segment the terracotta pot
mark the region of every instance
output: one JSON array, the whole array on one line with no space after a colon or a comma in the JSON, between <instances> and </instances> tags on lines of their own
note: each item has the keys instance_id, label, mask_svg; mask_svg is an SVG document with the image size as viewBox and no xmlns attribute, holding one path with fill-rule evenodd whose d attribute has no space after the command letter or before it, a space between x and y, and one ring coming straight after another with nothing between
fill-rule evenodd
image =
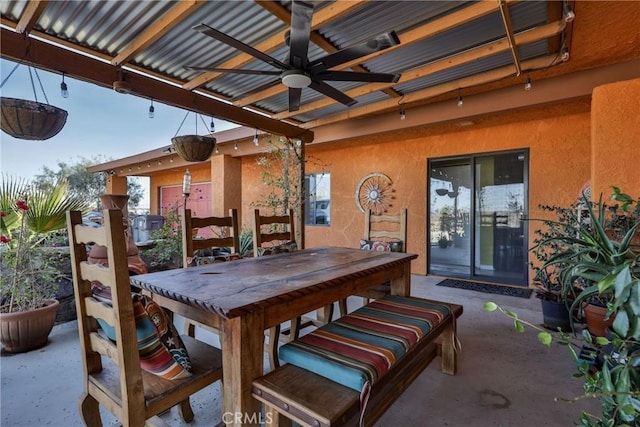
<instances>
[{"instance_id":1,"label":"terracotta pot","mask_svg":"<svg viewBox=\"0 0 640 427\"><path fill-rule=\"evenodd\" d=\"M601 337L605 337L607 332L606 331L613 323L615 316L612 316L605 321L604 319L607 312L607 308L591 304L587 304L584 309L585 322L590 333L595 336Z\"/></svg>"},{"instance_id":2,"label":"terracotta pot","mask_svg":"<svg viewBox=\"0 0 640 427\"><path fill-rule=\"evenodd\" d=\"M0 342L2 343L4 351L11 353L22 353L42 347L47 343L48 337L53 327L56 317L56 312L60 302L52 298L51 300L45 300L46 305L44 307L32 310L10 313L0 313Z\"/></svg>"}]
</instances>

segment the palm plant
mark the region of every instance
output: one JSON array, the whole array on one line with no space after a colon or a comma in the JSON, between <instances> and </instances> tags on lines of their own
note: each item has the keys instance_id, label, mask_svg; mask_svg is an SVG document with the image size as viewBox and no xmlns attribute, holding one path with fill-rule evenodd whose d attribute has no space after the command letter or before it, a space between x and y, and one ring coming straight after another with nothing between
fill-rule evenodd
<instances>
[{"instance_id":1,"label":"palm plant","mask_svg":"<svg viewBox=\"0 0 640 427\"><path fill-rule=\"evenodd\" d=\"M52 188L47 191L40 190L23 179L4 176L0 188L0 262L3 272L0 282L0 300L7 304L6 311L23 311L38 307L43 299L52 297L56 290L52 284L59 273L53 265L52 258L43 247L42 242L50 233L66 228L66 211L71 210L87 210L87 204L68 190L68 183L62 179Z\"/></svg>"}]
</instances>

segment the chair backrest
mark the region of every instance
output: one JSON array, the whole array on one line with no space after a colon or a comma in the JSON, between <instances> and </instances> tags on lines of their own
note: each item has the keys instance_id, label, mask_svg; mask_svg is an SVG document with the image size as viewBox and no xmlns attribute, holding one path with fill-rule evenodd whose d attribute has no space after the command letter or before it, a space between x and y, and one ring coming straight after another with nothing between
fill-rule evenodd
<instances>
[{"instance_id":1,"label":"chair backrest","mask_svg":"<svg viewBox=\"0 0 640 427\"><path fill-rule=\"evenodd\" d=\"M255 209L254 214L253 232L254 256L259 256L259 249L265 246L265 242L270 246L276 246L281 243L288 242L295 242L294 217L293 209L289 209L288 215L279 215L265 216L261 215L259 209Z\"/></svg>"},{"instance_id":2,"label":"chair backrest","mask_svg":"<svg viewBox=\"0 0 640 427\"><path fill-rule=\"evenodd\" d=\"M398 214L393 215L387 214L377 215L373 215L369 209L365 213L365 239L370 240L381 240L383 241L398 240L402 241L402 251L406 253L407 237L407 209L403 208Z\"/></svg>"},{"instance_id":3,"label":"chair backrest","mask_svg":"<svg viewBox=\"0 0 640 427\"><path fill-rule=\"evenodd\" d=\"M136 333L135 319L129 279L126 244L122 211L117 209L103 211L104 225L98 228L83 225L81 211L71 211L67 213L67 222L70 245L73 279L85 381L85 392L92 394L99 390L108 390L110 384L119 382L120 396L110 396L102 391L95 397L121 416L117 417L126 425L143 425L145 418L145 406L142 377ZM87 263L87 244L96 244L106 247L107 251L108 266ZM103 303L92 297L92 285L95 281L111 289L111 306ZM118 368L117 378L111 375L98 375L103 369L102 356L108 357ZM101 319L114 329L116 339L114 343L99 330L97 319Z\"/></svg>"},{"instance_id":4,"label":"chair backrest","mask_svg":"<svg viewBox=\"0 0 640 427\"><path fill-rule=\"evenodd\" d=\"M183 209L181 218L182 226L183 256L183 267L188 267L191 263L193 259L195 251L204 249L217 248L230 248L232 254L236 253L240 250L239 237L239 230L237 209L229 209L229 216L223 217L193 217L190 209ZM204 238L197 237L196 229L205 228L208 227L217 227L218 237Z\"/></svg>"}]
</instances>

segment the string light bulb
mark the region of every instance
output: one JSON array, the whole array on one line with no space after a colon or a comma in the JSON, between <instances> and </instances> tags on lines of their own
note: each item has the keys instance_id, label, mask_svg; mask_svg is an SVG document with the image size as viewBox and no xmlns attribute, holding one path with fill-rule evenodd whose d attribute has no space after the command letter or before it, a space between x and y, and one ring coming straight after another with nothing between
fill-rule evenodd
<instances>
[{"instance_id":1,"label":"string light bulb","mask_svg":"<svg viewBox=\"0 0 640 427\"><path fill-rule=\"evenodd\" d=\"M258 130L256 128L255 133L253 140L253 143L256 147L259 146Z\"/></svg>"},{"instance_id":2,"label":"string light bulb","mask_svg":"<svg viewBox=\"0 0 640 427\"><path fill-rule=\"evenodd\" d=\"M404 107L402 104L401 109L399 115L400 113L400 120L405 120L406 118L406 112Z\"/></svg>"},{"instance_id":3,"label":"string light bulb","mask_svg":"<svg viewBox=\"0 0 640 427\"><path fill-rule=\"evenodd\" d=\"M565 2L563 6L563 16L565 23L569 23L572 22L575 18L575 13L572 9L568 2Z\"/></svg>"},{"instance_id":4,"label":"string light bulb","mask_svg":"<svg viewBox=\"0 0 640 427\"><path fill-rule=\"evenodd\" d=\"M153 100L152 98L148 111L148 117L151 119L153 119L155 115L155 109L153 105Z\"/></svg>"},{"instance_id":5,"label":"string light bulb","mask_svg":"<svg viewBox=\"0 0 640 427\"><path fill-rule=\"evenodd\" d=\"M464 103L463 100L462 96L460 95L459 94L457 101L457 105L458 107L462 107Z\"/></svg>"},{"instance_id":6,"label":"string light bulb","mask_svg":"<svg viewBox=\"0 0 640 427\"><path fill-rule=\"evenodd\" d=\"M525 83L524 88L526 91L530 91L532 87L531 79L528 75Z\"/></svg>"},{"instance_id":7,"label":"string light bulb","mask_svg":"<svg viewBox=\"0 0 640 427\"><path fill-rule=\"evenodd\" d=\"M214 150L215 154L219 154L219 149L217 145L216 145Z\"/></svg>"},{"instance_id":8,"label":"string light bulb","mask_svg":"<svg viewBox=\"0 0 640 427\"><path fill-rule=\"evenodd\" d=\"M238 150L238 148L239 148L237 143L234 143L234 148L233 146L234 150Z\"/></svg>"},{"instance_id":9,"label":"string light bulb","mask_svg":"<svg viewBox=\"0 0 640 427\"><path fill-rule=\"evenodd\" d=\"M62 76L62 81L60 85L61 95L64 98L68 98L69 96L68 87L64 80L65 74L63 71Z\"/></svg>"}]
</instances>

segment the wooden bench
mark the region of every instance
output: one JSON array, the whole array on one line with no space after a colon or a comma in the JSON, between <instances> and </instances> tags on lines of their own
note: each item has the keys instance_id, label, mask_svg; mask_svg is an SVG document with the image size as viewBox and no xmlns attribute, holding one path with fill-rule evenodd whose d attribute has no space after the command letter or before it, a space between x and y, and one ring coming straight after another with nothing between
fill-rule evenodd
<instances>
[{"instance_id":1,"label":"wooden bench","mask_svg":"<svg viewBox=\"0 0 640 427\"><path fill-rule=\"evenodd\" d=\"M292 420L304 426L349 426L358 425L362 414L363 425L369 426L374 424L412 382L429 364L437 356L441 357L441 371L454 376L456 372L456 319L463 313L463 306L430 300L418 299L425 302L445 305L449 307L449 314L432 327L422 338L410 347L389 369L384 375L373 383L365 407L364 413L361 412L361 392L303 368L288 363L254 381L252 391L255 398L265 404L265 425L276 426L290 426Z\"/></svg>"}]
</instances>

